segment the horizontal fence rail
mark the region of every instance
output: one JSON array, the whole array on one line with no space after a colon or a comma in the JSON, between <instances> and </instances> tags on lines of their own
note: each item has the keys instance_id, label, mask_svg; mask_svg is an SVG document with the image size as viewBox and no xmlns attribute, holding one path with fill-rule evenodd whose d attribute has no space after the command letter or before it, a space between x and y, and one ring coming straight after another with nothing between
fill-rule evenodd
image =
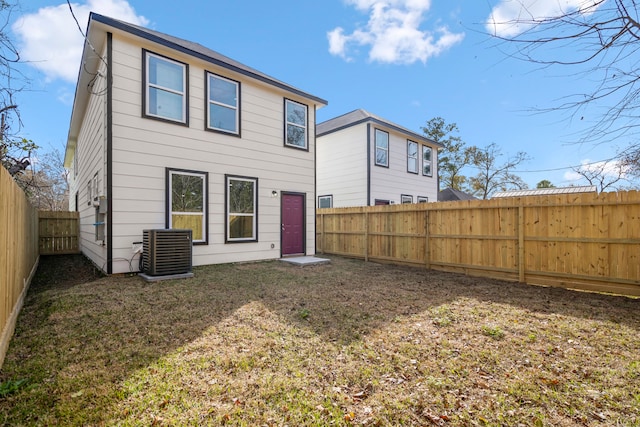
<instances>
[{"instance_id":1,"label":"horizontal fence rail","mask_svg":"<svg viewBox=\"0 0 640 427\"><path fill-rule=\"evenodd\" d=\"M420 204L322 209L317 210L317 252L354 257L370 260L420 266L425 268L537 284L640 296L640 191L593 194L575 194Z\"/></svg>"},{"instance_id":2,"label":"horizontal fence rail","mask_svg":"<svg viewBox=\"0 0 640 427\"><path fill-rule=\"evenodd\" d=\"M55 211L39 211L39 250L41 255L68 254L80 253L79 242L79 216L78 212Z\"/></svg>"}]
</instances>

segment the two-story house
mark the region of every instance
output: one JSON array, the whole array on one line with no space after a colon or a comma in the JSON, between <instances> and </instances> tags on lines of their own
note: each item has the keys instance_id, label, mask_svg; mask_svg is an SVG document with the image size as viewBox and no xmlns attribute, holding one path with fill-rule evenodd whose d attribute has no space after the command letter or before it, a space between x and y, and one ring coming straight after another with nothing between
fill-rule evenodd
<instances>
[{"instance_id":1,"label":"two-story house","mask_svg":"<svg viewBox=\"0 0 640 427\"><path fill-rule=\"evenodd\" d=\"M394 123L374 115L362 109L359 109L318 124L316 128L317 134L317 206L321 208L332 207L366 206L399 203L421 203L437 201L437 151L442 145Z\"/></svg>"},{"instance_id":2,"label":"two-story house","mask_svg":"<svg viewBox=\"0 0 640 427\"><path fill-rule=\"evenodd\" d=\"M70 208L80 212L81 251L108 274L137 271L137 245L146 229L192 229L193 265L271 259L294 254L315 254L315 133L316 109L326 105L326 101L224 56L199 44L93 13L89 19L65 153L65 166L70 169Z\"/></svg>"}]
</instances>

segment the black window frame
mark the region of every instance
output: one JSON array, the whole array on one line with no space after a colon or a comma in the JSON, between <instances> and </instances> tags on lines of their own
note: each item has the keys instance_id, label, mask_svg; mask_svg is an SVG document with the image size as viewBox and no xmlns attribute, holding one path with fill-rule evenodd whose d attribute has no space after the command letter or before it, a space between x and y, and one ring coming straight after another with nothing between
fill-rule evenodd
<instances>
[{"instance_id":1,"label":"black window frame","mask_svg":"<svg viewBox=\"0 0 640 427\"><path fill-rule=\"evenodd\" d=\"M384 167L389 168L390 158L390 137L389 132L376 128L374 128L374 162L376 166ZM378 162L378 158L377 154L379 146L378 145L378 133L385 134L386 136L386 164Z\"/></svg>"},{"instance_id":2,"label":"black window frame","mask_svg":"<svg viewBox=\"0 0 640 427\"><path fill-rule=\"evenodd\" d=\"M433 158L433 152L434 152L433 148L425 145L422 146L422 151L421 155L422 159L422 175L425 176L429 177L433 177L433 167L434 163ZM430 164L430 170L429 174L426 174L424 169L425 165L424 154L426 149L428 149L431 154L430 155L429 166Z\"/></svg>"},{"instance_id":3,"label":"black window frame","mask_svg":"<svg viewBox=\"0 0 640 427\"><path fill-rule=\"evenodd\" d=\"M237 137L241 137L241 82L222 75L205 70L205 130ZM234 132L223 129L210 126L211 117L210 116L210 106L213 102L210 98L210 78L212 77L227 81L236 84L236 131ZM230 108L224 104L218 103L216 104L228 108Z\"/></svg>"},{"instance_id":4,"label":"black window frame","mask_svg":"<svg viewBox=\"0 0 640 427\"><path fill-rule=\"evenodd\" d=\"M250 243L259 241L258 219L259 209L258 211L259 199L259 194L258 190L259 186L259 179L256 177L243 176L239 175L225 174L225 179L224 183L225 187L225 212L224 210L225 218L225 243ZM229 188L230 180L254 181L254 197L253 217L254 219L253 224L254 236L250 238L233 238L229 236L230 232L230 223L229 218L230 214L229 209Z\"/></svg>"},{"instance_id":5,"label":"black window frame","mask_svg":"<svg viewBox=\"0 0 640 427\"><path fill-rule=\"evenodd\" d=\"M407 172L413 174L418 175L419 173L420 168L419 153L420 144L416 142L411 140L407 140ZM415 145L416 150L414 151L416 152L415 159L415 171L411 171L409 167L410 162L412 158L409 154L409 148L411 144Z\"/></svg>"},{"instance_id":6,"label":"black window frame","mask_svg":"<svg viewBox=\"0 0 640 427\"><path fill-rule=\"evenodd\" d=\"M177 168L171 168L167 167L165 170L165 228L170 229L172 225L172 221L171 214L173 213L172 208L172 195L171 178L172 174L197 175L201 175L203 178L203 230L203 240L192 240L193 245L209 245L209 213L208 209L209 205L209 173L205 171L192 170Z\"/></svg>"},{"instance_id":7,"label":"black window frame","mask_svg":"<svg viewBox=\"0 0 640 427\"><path fill-rule=\"evenodd\" d=\"M142 49L142 107L142 117L146 118L188 127L189 125L189 64L146 49ZM178 120L154 114L148 113L148 90L149 86L148 63L148 56L154 56L162 59L171 62L184 66L184 80L183 84L184 88L183 97L183 120Z\"/></svg>"},{"instance_id":8,"label":"black window frame","mask_svg":"<svg viewBox=\"0 0 640 427\"><path fill-rule=\"evenodd\" d=\"M405 194L401 194L401 199L400 197L401 203L402 204L413 204L413 196L411 195ZM405 201L405 198L408 198L408 201Z\"/></svg>"},{"instance_id":9,"label":"black window frame","mask_svg":"<svg viewBox=\"0 0 640 427\"><path fill-rule=\"evenodd\" d=\"M284 98L283 108L284 122L284 146L304 151L309 151L309 105L288 98ZM305 117L304 138L305 146L303 147L293 144L288 143L288 131L289 125L300 127L300 125L292 122L289 122L287 116L287 107L288 103L295 104L304 107L305 111Z\"/></svg>"}]
</instances>

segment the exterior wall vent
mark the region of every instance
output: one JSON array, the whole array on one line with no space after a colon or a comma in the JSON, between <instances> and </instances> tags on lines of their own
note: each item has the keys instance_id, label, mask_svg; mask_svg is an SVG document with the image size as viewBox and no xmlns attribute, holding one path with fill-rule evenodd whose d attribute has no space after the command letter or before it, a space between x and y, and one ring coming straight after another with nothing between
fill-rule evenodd
<instances>
[{"instance_id":1,"label":"exterior wall vent","mask_svg":"<svg viewBox=\"0 0 640 427\"><path fill-rule=\"evenodd\" d=\"M143 263L142 268L145 274L152 276L171 275L189 273L192 269L192 230L172 229L151 229L149 230L143 230L143 250L142 259Z\"/></svg>"}]
</instances>

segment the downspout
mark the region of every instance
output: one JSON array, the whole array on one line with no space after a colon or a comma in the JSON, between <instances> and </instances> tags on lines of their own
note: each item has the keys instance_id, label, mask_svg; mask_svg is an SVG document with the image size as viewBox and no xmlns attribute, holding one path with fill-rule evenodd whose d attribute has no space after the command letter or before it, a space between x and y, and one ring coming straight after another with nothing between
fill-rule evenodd
<instances>
[{"instance_id":1,"label":"downspout","mask_svg":"<svg viewBox=\"0 0 640 427\"><path fill-rule=\"evenodd\" d=\"M112 32L107 32L107 109L106 113L107 117L106 142L106 158L107 162L106 169L107 192L106 196L107 200L107 215L106 219L107 235L107 274L113 274L113 196L112 190L113 182L113 164L113 134L112 130L113 124L113 93L112 89L113 83L113 62L112 57L113 49Z\"/></svg>"},{"instance_id":2,"label":"downspout","mask_svg":"<svg viewBox=\"0 0 640 427\"><path fill-rule=\"evenodd\" d=\"M371 139L371 135L370 131L371 125L369 122L367 125L367 202L366 206L371 206Z\"/></svg>"}]
</instances>

